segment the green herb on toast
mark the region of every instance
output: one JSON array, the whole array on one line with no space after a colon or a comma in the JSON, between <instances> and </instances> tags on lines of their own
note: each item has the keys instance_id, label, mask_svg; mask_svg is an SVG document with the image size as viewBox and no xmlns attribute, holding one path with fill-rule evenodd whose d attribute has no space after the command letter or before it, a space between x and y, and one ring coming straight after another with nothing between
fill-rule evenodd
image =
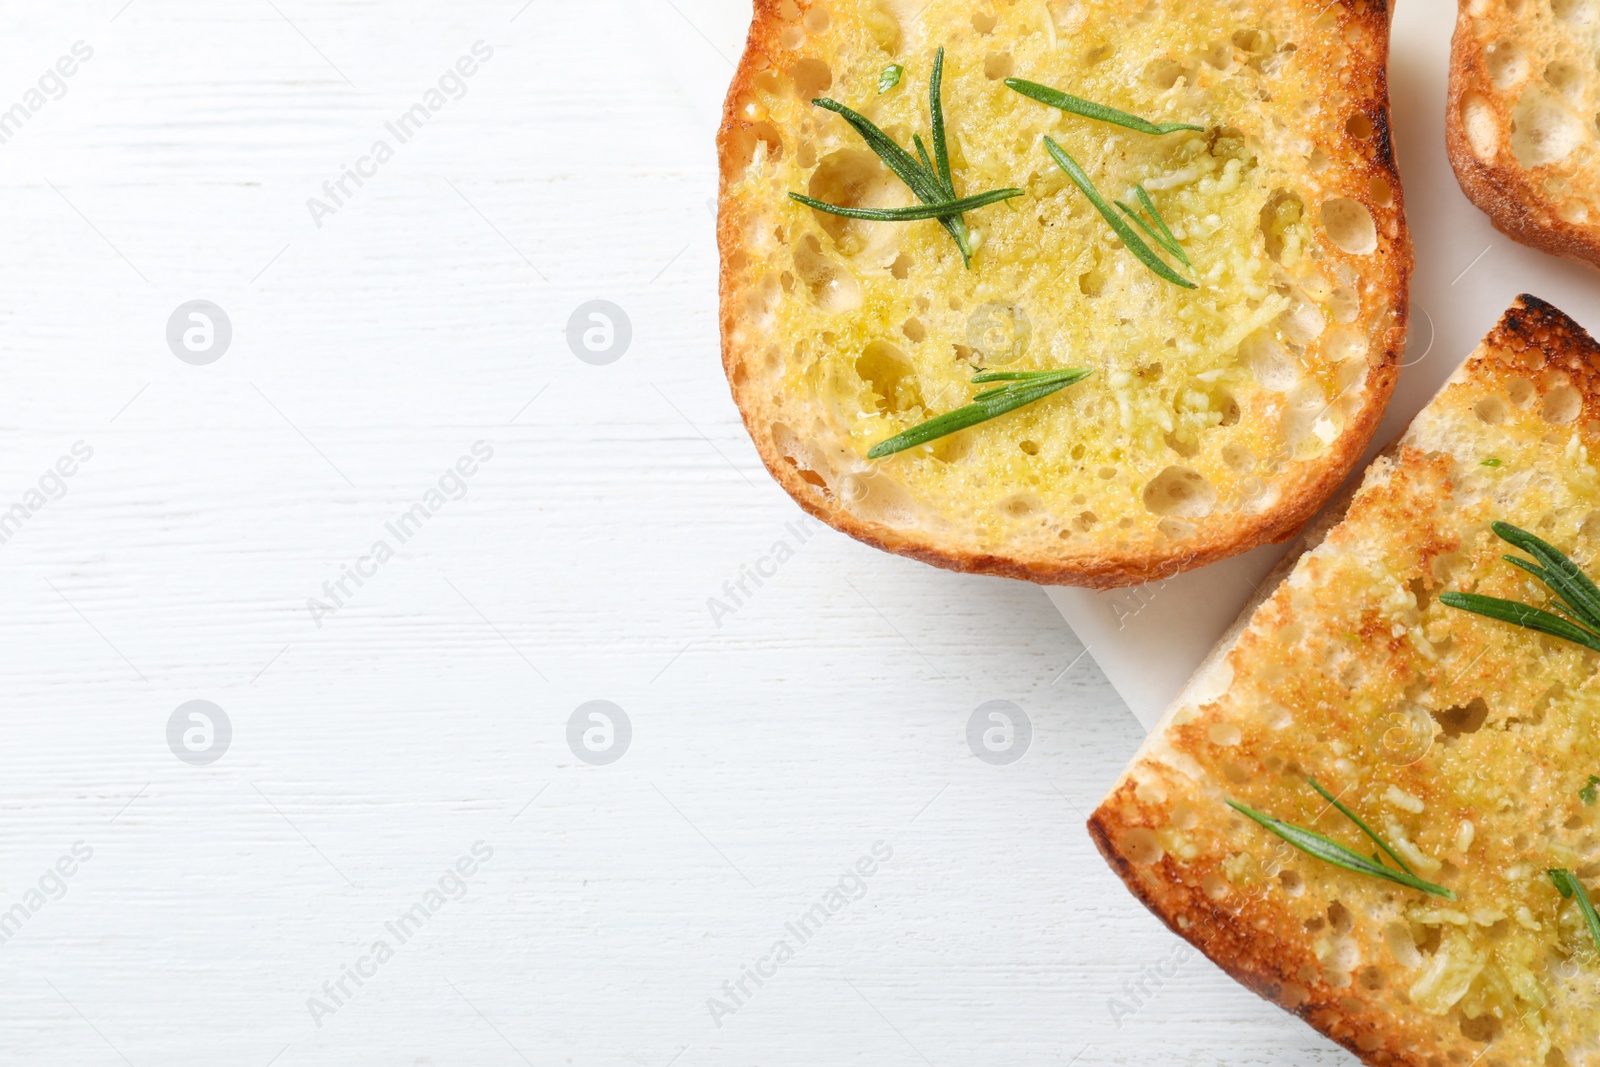
<instances>
[{"instance_id":1,"label":"green herb on toast","mask_svg":"<svg viewBox=\"0 0 1600 1067\"><path fill-rule=\"evenodd\" d=\"M1008 188L961 199L955 192L949 159L942 102L942 80L944 53L942 46L937 53L930 81L930 107L933 147L931 158L919 135L912 137L919 156L914 158L867 118L828 97L812 100L814 105L841 115L863 138L884 163L927 207L882 210L841 207L792 192L789 198L816 210L845 217L885 221L911 221L935 217L956 243L965 264L970 269L973 247L963 213L992 203L1023 195L1022 189Z\"/></svg>"},{"instance_id":2,"label":"green herb on toast","mask_svg":"<svg viewBox=\"0 0 1600 1067\"><path fill-rule=\"evenodd\" d=\"M1440 595L1440 602L1448 606L1519 626L1572 642L1600 653L1600 589L1565 555L1537 536L1505 522L1494 522L1492 528L1499 537L1534 557L1534 562L1508 555L1502 558L1531 574L1551 590L1554 595L1549 611L1516 601L1471 593L1447 592Z\"/></svg>"},{"instance_id":3,"label":"green herb on toast","mask_svg":"<svg viewBox=\"0 0 1600 1067\"><path fill-rule=\"evenodd\" d=\"M924 422L873 446L867 453L868 459L877 459L927 443L1005 414L1046 397L1089 376L1093 372L1083 367L1049 371L981 372L972 379L973 384L1003 382L1007 384L977 393L969 404Z\"/></svg>"},{"instance_id":4,"label":"green herb on toast","mask_svg":"<svg viewBox=\"0 0 1600 1067\"><path fill-rule=\"evenodd\" d=\"M1042 103L1079 116L1114 124L1146 134L1161 135L1185 130L1203 132L1205 127L1191 124L1175 123L1153 124L1146 120L1116 108L1086 100L1041 84L1017 78L1007 78L1004 83L1016 92Z\"/></svg>"},{"instance_id":5,"label":"green herb on toast","mask_svg":"<svg viewBox=\"0 0 1600 1067\"><path fill-rule=\"evenodd\" d=\"M1314 781L1309 780L1314 789L1350 819L1387 854L1401 865L1402 870L1396 870L1381 863L1376 855L1370 859L1324 836L1249 808L1230 799L1226 801L1228 805L1303 852L1344 869L1390 881L1428 894L1454 900L1457 896L1449 889L1418 877L1403 863L1390 847L1351 811Z\"/></svg>"}]
</instances>

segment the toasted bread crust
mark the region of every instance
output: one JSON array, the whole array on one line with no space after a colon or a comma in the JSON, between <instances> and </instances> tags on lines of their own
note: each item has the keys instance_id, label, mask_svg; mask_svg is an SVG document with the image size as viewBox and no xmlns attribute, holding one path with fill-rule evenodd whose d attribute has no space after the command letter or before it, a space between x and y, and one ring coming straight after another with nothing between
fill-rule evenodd
<instances>
[{"instance_id":1,"label":"toasted bread crust","mask_svg":"<svg viewBox=\"0 0 1600 1067\"><path fill-rule=\"evenodd\" d=\"M723 364L735 402L767 471L806 512L862 542L950 570L987 574L1039 583L1106 588L1140 584L1224 559L1264 544L1287 541L1322 507L1360 459L1383 415L1397 379L1409 318L1409 286L1413 260L1401 186L1390 134L1386 67L1391 11L1387 0L1357 0L1342 6L1337 31L1344 39L1369 41L1366 51L1354 49L1342 85L1373 127L1363 167L1389 190L1387 200L1365 195L1356 198L1378 218L1386 252L1371 274L1373 288L1390 295L1385 312L1389 325L1368 356L1365 403L1349 417L1337 439L1315 461L1295 462L1293 477L1283 479L1276 503L1259 513L1232 512L1229 521L1155 551L1120 548L1110 535L1102 538L1094 551L1022 556L951 543L936 534L862 517L845 499L785 452L768 424L768 404L749 383L749 370L760 356L744 320L746 231L753 219L752 207L729 196L729 171L737 139L760 135L759 124L740 109L753 93L754 79L789 52L780 39L786 29L819 4L819 0L756 0L747 45L727 96L717 142L723 170L717 232L722 264L719 287Z\"/></svg>"},{"instance_id":2,"label":"toasted bread crust","mask_svg":"<svg viewBox=\"0 0 1600 1067\"><path fill-rule=\"evenodd\" d=\"M1405 903L1379 882L1313 862L1286 865L1296 874L1238 885L1228 851L1240 847L1217 808L1224 796L1246 796L1258 778L1276 782L1267 810L1295 802L1291 775L1315 774L1373 816L1370 804L1380 785L1348 784L1365 778L1426 797L1429 823L1449 822L1450 794L1424 792L1417 785L1445 772L1424 761L1372 771L1373 745L1342 735L1328 739L1338 759L1244 730L1243 743L1215 732L1226 722L1248 723L1251 708L1231 691L1268 671L1306 677L1328 669L1311 645L1305 653L1278 650L1289 627L1307 631L1317 625L1290 607L1296 597L1306 598L1300 611L1338 611L1343 593L1327 559L1311 559L1322 530L1281 571L1292 575L1252 606L1165 716L1088 824L1091 837L1109 864L1148 909L1242 984L1301 1018L1369 1064L1414 1067L1473 1062L1490 1050L1489 1063L1545 1063L1546 1050L1517 1030L1517 1014L1482 1025L1470 1036L1456 1013L1423 1011L1403 994L1417 972L1396 967L1381 943L1368 946L1355 977L1332 973L1320 908L1347 908L1358 942ZM1340 553L1384 543L1374 532L1390 521L1421 558L1460 576L1469 547L1458 529L1474 530L1511 483L1469 486L1477 458L1421 447L1426 441L1451 443L1447 417L1433 411L1456 388L1453 411L1493 424L1522 400L1525 408L1567 389L1543 421L1564 427L1592 453L1600 439L1600 346L1571 319L1544 301L1525 295L1515 303L1414 425L1373 467L1346 505L1357 528L1343 529L1342 507L1318 521ZM1516 644L1529 636L1513 628L1483 630L1491 639L1476 651L1476 617L1457 612L1442 619L1450 634L1428 631L1436 646L1456 642L1466 668L1413 659L1385 620L1367 607L1360 609L1359 647L1370 648L1369 676L1422 671L1447 705L1503 690L1499 721L1532 715L1509 680L1529 655L1552 656L1548 646ZM1154 843L1175 824L1177 804L1201 808L1193 840L1215 842L1181 858ZM1592 685L1593 658L1562 648L1556 692ZM1300 691L1307 705L1334 701L1361 705L1379 697L1309 681ZM1523 804L1582 809L1573 797L1522 796ZM1495 867L1492 856L1448 857L1454 868ZM1501 579L1508 570L1492 548L1480 573ZM1556 755L1520 749L1522 762L1545 767ZM1323 723L1316 707L1288 704L1286 713ZM1537 869L1544 854L1532 846L1513 858ZM1264 832L1244 853L1257 856L1270 852ZM1508 777L1519 768L1491 764L1487 773ZM1552 953L1561 947L1558 927L1548 934ZM1555 451L1542 432L1530 444ZM1351 828L1317 825L1341 838ZM1450 518L1458 508L1472 511L1471 520ZM1562 514L1563 530L1579 521ZM1217 747L1216 736L1239 747ZM1433 415L1425 435L1416 428ZM1227 680L1218 692L1217 668Z\"/></svg>"},{"instance_id":3,"label":"toasted bread crust","mask_svg":"<svg viewBox=\"0 0 1600 1067\"><path fill-rule=\"evenodd\" d=\"M1506 13L1496 18L1471 15L1472 0L1460 0L1450 59L1445 130L1448 155L1461 189L1499 231L1523 245L1600 270L1600 224L1594 221L1576 222L1562 217L1563 201L1546 192L1547 167L1525 168L1507 146L1515 99L1494 89L1485 45L1497 31L1520 37L1516 17ZM1473 149L1464 113L1469 103L1498 134L1485 159Z\"/></svg>"}]
</instances>

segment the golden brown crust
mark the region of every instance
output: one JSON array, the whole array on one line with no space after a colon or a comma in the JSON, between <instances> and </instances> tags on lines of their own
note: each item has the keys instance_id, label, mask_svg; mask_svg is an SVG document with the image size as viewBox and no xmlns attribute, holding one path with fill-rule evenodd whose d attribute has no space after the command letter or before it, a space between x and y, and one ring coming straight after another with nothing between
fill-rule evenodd
<instances>
[{"instance_id":1,"label":"golden brown crust","mask_svg":"<svg viewBox=\"0 0 1600 1067\"><path fill-rule=\"evenodd\" d=\"M1369 357L1364 404L1350 415L1344 430L1316 461L1296 462L1293 476L1283 478L1276 503L1260 513L1237 512L1204 532L1153 550L1147 545L1121 546L1108 530L1092 551L1045 555L984 551L924 529L864 517L803 462L788 454L767 423L768 407L749 382L751 368L760 357L753 342L744 338L751 210L728 195L730 173L754 139L777 145L781 133L743 110L754 93L755 79L791 54L781 39L786 29L802 21L818 0L754 0L754 17L745 51L727 96L717 143L723 171L717 231L722 264L719 288L723 364L733 396L763 463L772 476L806 512L864 543L951 570L988 574L1040 583L1105 588L1138 584L1215 562L1258 546L1290 539L1342 483L1365 450L1382 417L1396 381L1408 323L1408 290L1413 262L1399 176L1390 135L1386 68L1390 11L1386 0L1359 0L1342 6L1335 31L1348 41L1362 40L1338 81L1358 102L1373 130L1362 165L1374 176L1372 193L1353 196L1378 220L1383 264L1373 272L1372 288L1392 295L1384 314L1388 325Z\"/></svg>"},{"instance_id":2,"label":"golden brown crust","mask_svg":"<svg viewBox=\"0 0 1600 1067\"><path fill-rule=\"evenodd\" d=\"M1496 17L1472 15L1474 0L1459 0L1458 19L1452 40L1445 125L1448 156L1463 191L1499 231L1518 242L1547 253L1600 269L1600 227L1593 221L1571 221L1561 215L1565 201L1546 192L1547 167L1522 167L1507 145L1515 101L1494 88L1484 44L1492 36L1481 31L1480 20L1519 39L1526 31L1509 12ZM1465 115L1469 105L1496 134L1493 146L1476 153L1469 137Z\"/></svg>"},{"instance_id":3,"label":"golden brown crust","mask_svg":"<svg viewBox=\"0 0 1600 1067\"><path fill-rule=\"evenodd\" d=\"M1109 864L1150 911L1248 988L1296 1014L1368 1063L1422 1067L1487 1059L1485 1063L1582 1063L1593 1044L1591 996L1544 974L1546 956L1571 951L1545 913L1560 902L1540 887L1539 874L1591 821L1572 792L1591 770L1592 753L1572 750L1572 737L1590 737L1596 707L1594 656L1436 605L1444 587L1504 596L1523 579L1499 558L1506 547L1484 530L1490 518L1517 519L1567 544L1590 545L1593 469L1586 457L1600 450L1600 345L1569 317L1542 300L1523 295L1406 433L1372 468L1321 546L1314 543L1227 640L1169 712L1088 822L1089 834ZM1328 809L1296 800L1306 775L1316 775L1393 835L1397 827L1438 860L1461 901L1450 905L1309 860L1221 807L1230 797L1306 826ZM1508 960L1524 949L1534 957L1535 1001L1456 998L1423 1010L1424 964L1400 963L1384 939L1397 920L1414 932L1428 906L1459 908L1462 924L1492 926L1505 902L1490 895L1506 881L1528 885L1515 930L1494 949ZM1449 723L1449 710L1488 699L1487 717L1465 732L1429 734L1423 752L1384 757L1388 725L1401 699ZM1465 803L1454 791L1465 766L1498 782L1493 804L1481 792ZM1345 955L1327 942L1337 915L1347 923ZM1515 784L1529 767L1552 779L1552 789ZM1351 827L1322 821L1315 829L1344 839ZM1374 814L1396 794L1417 805ZM1478 825L1462 845L1456 818ZM1352 582L1382 572L1372 591Z\"/></svg>"}]
</instances>

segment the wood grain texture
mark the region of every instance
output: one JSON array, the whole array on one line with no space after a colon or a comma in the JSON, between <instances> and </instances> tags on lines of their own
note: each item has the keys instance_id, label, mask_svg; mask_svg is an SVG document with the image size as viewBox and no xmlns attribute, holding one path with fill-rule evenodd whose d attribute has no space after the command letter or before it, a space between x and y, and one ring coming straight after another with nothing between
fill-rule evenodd
<instances>
[{"instance_id":1,"label":"wood grain texture","mask_svg":"<svg viewBox=\"0 0 1600 1067\"><path fill-rule=\"evenodd\" d=\"M1108 1004L1169 958L1175 944L1094 855L1082 821L1139 741L1138 728L1038 589L938 572L820 532L718 628L705 605L799 515L760 471L716 364L712 142L670 67L721 62L686 17L631 4L352 2L65 2L0 7L0 103L15 101L78 39L95 55L1 150L0 512L81 439L95 454L0 550L0 912L20 900L77 840L94 855L0 949L0 1062L9 1065L683 1064L1345 1063L1346 1056L1195 959L1115 1019ZM304 204L479 39L496 50L453 102L319 230ZM879 839L894 850L866 890L719 1028L706 1006ZM481 439L495 457L320 629L305 604ZM318 1028L306 1006L479 840L495 853L431 922ZM1026 708L1036 736L1020 763L989 767L967 749L967 717L994 698ZM231 316L233 346L210 367L178 362L163 339L173 309L204 297ZM567 717L596 697L626 708L635 738L618 763L588 767L566 747ZM597 297L627 309L633 346L610 367L580 363L564 340L571 311ZM167 750L167 718L188 699L216 701L235 729L224 758L197 769Z\"/></svg>"}]
</instances>

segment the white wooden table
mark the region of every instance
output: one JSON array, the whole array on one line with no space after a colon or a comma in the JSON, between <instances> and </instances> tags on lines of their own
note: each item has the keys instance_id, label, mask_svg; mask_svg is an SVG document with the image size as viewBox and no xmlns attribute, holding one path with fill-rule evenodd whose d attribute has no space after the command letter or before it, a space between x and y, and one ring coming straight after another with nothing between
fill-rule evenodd
<instances>
[{"instance_id":1,"label":"white wooden table","mask_svg":"<svg viewBox=\"0 0 1600 1067\"><path fill-rule=\"evenodd\" d=\"M1082 820L1139 742L1139 728L1039 589L943 573L808 527L760 469L721 380L715 327L714 164L698 81L726 82L724 29L688 0L410 2L337 0L5 0L0 9L0 109L23 105L0 149L0 353L0 715L0 1065L800 1065L1333 1064L1352 1060L1179 946L1123 889L1090 847ZM1032 722L1028 751L1009 765L980 761L968 745L968 719L988 701L1013 701ZM622 308L632 340L609 364L568 347L568 318L593 299ZM567 740L574 709L597 699L623 708L632 738L611 763ZM212 301L232 327L226 351L199 332L181 360L167 341L169 317L194 300ZM1443 85L1407 85L1422 94L1398 125L1442 107ZM757 564L768 574L731 604L723 587ZM481 41L472 76L449 76L433 111L426 96ZM47 76L80 40L93 54L67 77ZM335 201L322 189L349 166L366 172ZM197 699L222 709L206 723L173 714ZM421 102L403 143L387 127Z\"/></svg>"}]
</instances>

